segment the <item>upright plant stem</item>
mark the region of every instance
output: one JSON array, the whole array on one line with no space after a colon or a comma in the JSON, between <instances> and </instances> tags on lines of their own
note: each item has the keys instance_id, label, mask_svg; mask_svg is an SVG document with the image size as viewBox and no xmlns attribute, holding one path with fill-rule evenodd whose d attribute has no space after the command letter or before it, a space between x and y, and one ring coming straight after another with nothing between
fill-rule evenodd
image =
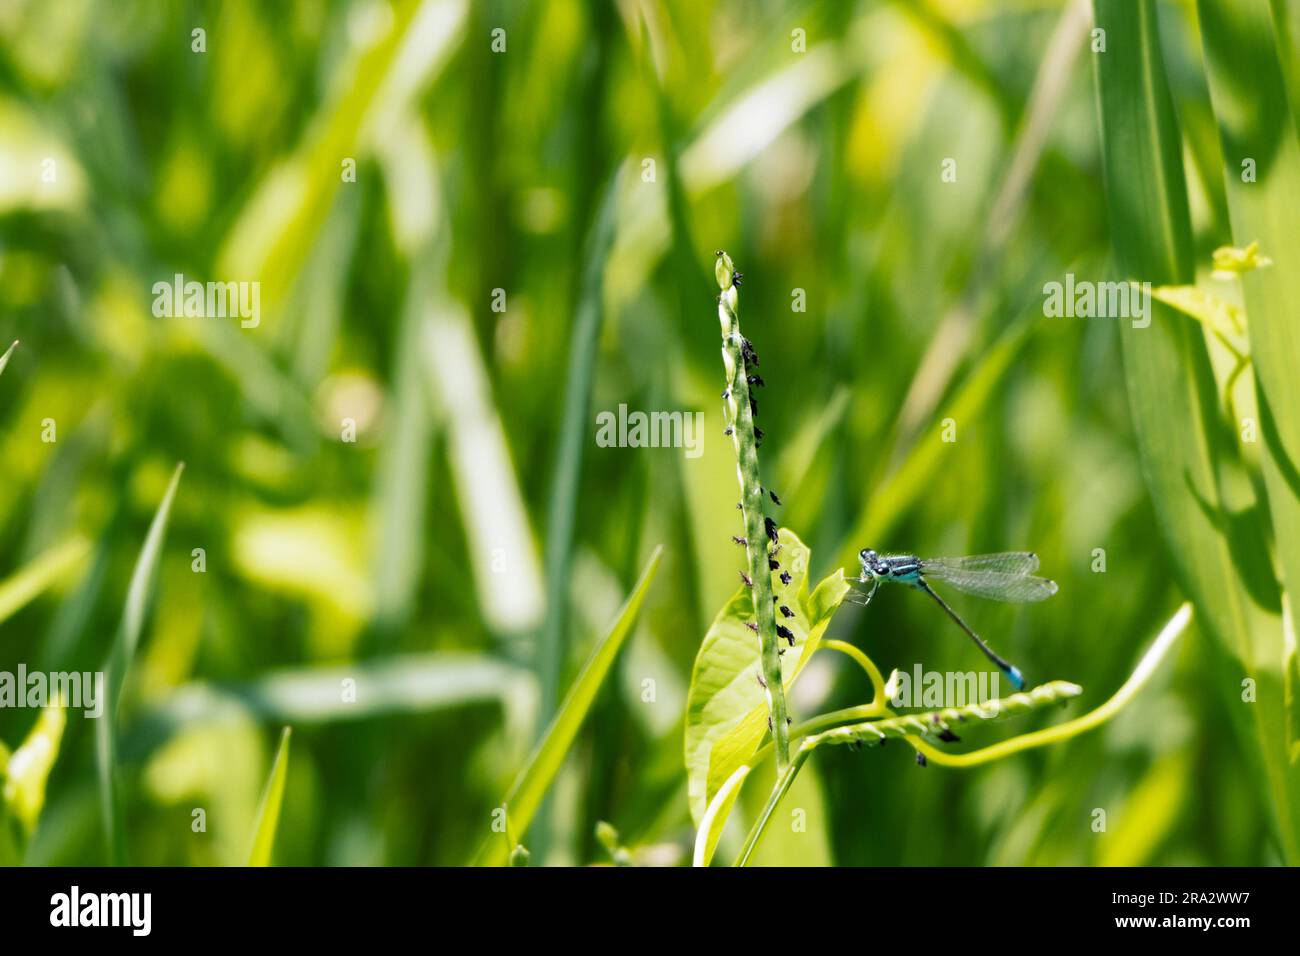
<instances>
[{"instance_id":1,"label":"upright plant stem","mask_svg":"<svg viewBox=\"0 0 1300 956\"><path fill-rule=\"evenodd\" d=\"M737 461L748 563L747 581L751 588L760 645L761 663L779 772L783 771L789 762L787 711L781 671L768 552L769 535L763 507L763 494L759 474L756 437L751 406L746 353L737 315L738 300L733 264L725 252L719 252L714 274L722 291L719 297L718 313L722 334L722 352L727 381L724 395Z\"/></svg>"},{"instance_id":2,"label":"upright plant stem","mask_svg":"<svg viewBox=\"0 0 1300 956\"><path fill-rule=\"evenodd\" d=\"M758 845L759 840L776 808L787 793L799 771L817 745L806 739L800 746L795 755L793 762L784 768L778 767L778 779L762 811L749 831L743 848L734 865L738 867L745 867Z\"/></svg>"}]
</instances>

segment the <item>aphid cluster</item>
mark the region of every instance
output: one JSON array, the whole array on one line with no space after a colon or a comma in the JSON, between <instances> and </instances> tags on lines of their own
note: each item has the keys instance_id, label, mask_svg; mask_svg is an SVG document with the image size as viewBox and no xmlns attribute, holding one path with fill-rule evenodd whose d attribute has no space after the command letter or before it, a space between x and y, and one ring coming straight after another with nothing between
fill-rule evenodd
<instances>
[{"instance_id":1,"label":"aphid cluster","mask_svg":"<svg viewBox=\"0 0 1300 956\"><path fill-rule=\"evenodd\" d=\"M748 373L749 366L757 368L761 362L751 341L740 335L739 340L740 352L744 365L745 380L749 387L749 405L751 417L756 418L758 413L758 402L752 390L766 385L761 375ZM772 546L768 553L768 564L771 571L778 572L781 583L787 586L793 581L790 573L782 568L778 556L780 546L778 525L772 517L765 516L763 529ZM724 403L725 435L731 437L734 433L734 423L730 420L728 403L733 399L733 390L730 385L720 393ZM795 633L783 624L777 624L776 634L792 648L796 643ZM786 620L795 617L795 613L775 595L772 600ZM778 507L784 503L776 492L759 486L758 493L760 497L766 495ZM731 541L741 548L748 548L749 542L745 536L733 535ZM743 570L738 573L746 587L753 589L753 578ZM757 446L761 444L764 433L756 424L753 429ZM743 273L732 271L732 284L740 286ZM757 634L759 629L756 622L748 621L746 626ZM767 685L760 673L757 678L762 687ZM737 502L737 509L744 512L744 502Z\"/></svg>"},{"instance_id":2,"label":"aphid cluster","mask_svg":"<svg viewBox=\"0 0 1300 956\"><path fill-rule=\"evenodd\" d=\"M759 637L759 669L755 679L767 694L771 713L768 724L771 732L773 720L783 720L786 726L791 724L781 692L779 657L797 644L797 635L786 623L797 617L784 596L773 594L767 587L779 577L781 590L786 590L794 582L791 573L782 566L781 545L777 521L763 514L763 498L770 498L772 505L781 506L783 501L775 492L760 486L756 453L765 435L755 422L760 408L755 391L766 384L756 370L761 362L753 344L741 334L737 312L737 291L742 278L727 255L719 250L715 271L719 286L718 312L723 340L722 356L727 379L722 393L725 435L731 437L735 446L742 501L736 503L746 530L730 537L734 544L745 549L748 566L738 573L745 587L753 591L754 616L743 623ZM788 759L785 734L774 734L779 759ZM772 605L764 605L767 597L772 596ZM769 606L772 614L771 625L768 621ZM766 556L767 570L762 568Z\"/></svg>"}]
</instances>

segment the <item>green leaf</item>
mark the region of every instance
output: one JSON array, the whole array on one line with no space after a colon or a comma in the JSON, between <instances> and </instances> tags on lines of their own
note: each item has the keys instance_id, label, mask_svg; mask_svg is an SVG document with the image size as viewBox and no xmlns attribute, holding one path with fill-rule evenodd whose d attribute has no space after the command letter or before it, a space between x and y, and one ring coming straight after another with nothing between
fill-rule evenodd
<instances>
[{"instance_id":1,"label":"green leaf","mask_svg":"<svg viewBox=\"0 0 1300 956\"><path fill-rule=\"evenodd\" d=\"M68 572L80 565L89 552L89 542L86 538L76 537L49 550L0 583L0 622L5 621Z\"/></svg>"},{"instance_id":2,"label":"green leaf","mask_svg":"<svg viewBox=\"0 0 1300 956\"><path fill-rule=\"evenodd\" d=\"M1232 428L1219 414L1216 390L1203 333L1158 301L1152 301L1149 327L1120 326L1126 384L1145 481L1181 587L1196 605L1201 624L1220 645L1236 657L1243 672L1257 678L1257 640L1280 641L1279 598L1253 491L1245 474ZM1194 276L1191 227L1182 162L1182 143L1163 64L1154 3L1149 0L1094 0L1097 26L1107 31L1107 51L1094 54L1113 245L1118 268L1128 279L1164 285L1190 285ZM1264 722L1265 706L1249 707L1262 748L1264 769L1289 860L1300 858L1295 816L1290 810L1285 759ZM1256 277L1282 271L1274 267L1251 273ZM1248 300L1249 324L1253 331L1257 319ZM1252 351L1259 360L1258 342L1252 342Z\"/></svg>"},{"instance_id":3,"label":"green leaf","mask_svg":"<svg viewBox=\"0 0 1300 956\"><path fill-rule=\"evenodd\" d=\"M1300 344L1294 311L1300 294L1300 143L1295 118L1296 103L1291 103L1283 64L1295 64L1291 38L1274 30L1282 26L1265 0L1236 0L1232 3L1202 1L1199 5L1209 87L1222 142L1226 188L1233 239L1246 250L1218 250L1215 264L1240 273L1249 324L1250 345L1256 368L1257 396L1265 452L1262 464L1281 578L1291 600L1300 589L1300 377L1295 373ZM1300 676L1293 645L1276 639L1276 631L1257 640L1255 661L1273 690L1270 706L1282 687L1293 688ZM1293 692L1283 712L1271 705L1265 715L1290 754L1300 747L1300 711ZM1292 814L1295 825L1292 862L1300 858L1300 777L1293 763L1290 775ZM1253 167L1254 181L1242 182L1247 166Z\"/></svg>"},{"instance_id":4,"label":"green leaf","mask_svg":"<svg viewBox=\"0 0 1300 956\"><path fill-rule=\"evenodd\" d=\"M104 670L107 699L103 714L96 722L96 749L101 815L111 861L116 865L125 865L124 831L114 775L116 771L116 717L122 689L140 638L153 588L171 508L184 467L182 463L177 465L163 498L152 520L131 577L121 620Z\"/></svg>"},{"instance_id":5,"label":"green leaf","mask_svg":"<svg viewBox=\"0 0 1300 956\"><path fill-rule=\"evenodd\" d=\"M291 733L291 727L284 727L260 805L248 865L254 867L266 867L270 865L273 848L278 825L287 775Z\"/></svg>"},{"instance_id":6,"label":"green leaf","mask_svg":"<svg viewBox=\"0 0 1300 956\"><path fill-rule=\"evenodd\" d=\"M423 3L418 0L402 0L391 5L389 27L358 56L341 60L340 75L331 77L340 93L322 104L294 151L271 167L226 234L215 267L219 275L256 277L262 284L262 310L276 318L320 231L340 187L339 157L367 155L374 137L389 134L394 113L400 113L431 75L446 62L446 55L460 37L468 5Z\"/></svg>"},{"instance_id":7,"label":"green leaf","mask_svg":"<svg viewBox=\"0 0 1300 956\"><path fill-rule=\"evenodd\" d=\"M16 340L0 357L0 372L2 374L9 361L11 356L20 343Z\"/></svg>"},{"instance_id":8,"label":"green leaf","mask_svg":"<svg viewBox=\"0 0 1300 956\"><path fill-rule=\"evenodd\" d=\"M1196 604L1204 624L1225 643L1249 633L1249 614L1232 554L1221 530L1227 509L1219 484L1218 467L1236 464L1235 448L1218 412L1212 372L1202 333L1158 301L1151 304L1151 324L1148 328L1120 327L1127 389L1145 479L1182 586ZM1178 130L1163 67L1151 0L1095 0L1097 23L1108 32L1108 50L1095 56L1112 236L1118 267L1132 279L1167 285L1189 285L1194 273L1190 226Z\"/></svg>"},{"instance_id":9,"label":"green leaf","mask_svg":"<svg viewBox=\"0 0 1300 956\"><path fill-rule=\"evenodd\" d=\"M45 801L46 782L59 753L63 733L66 723L66 715L62 704L53 703L43 709L35 724L22 744L9 756L4 769L3 799L8 811L13 814L29 835L34 829Z\"/></svg>"},{"instance_id":10,"label":"green leaf","mask_svg":"<svg viewBox=\"0 0 1300 956\"><path fill-rule=\"evenodd\" d=\"M379 714L420 713L483 701L508 702L512 698L532 696L532 674L503 660L483 654L455 652L436 652L427 654L399 655L339 666L295 668L271 672L254 681L229 684L198 682L184 685L148 713L151 720L165 729L204 720L221 718L233 707L245 708L261 720L302 724L366 719ZM338 689L345 678L355 681L356 700L343 700Z\"/></svg>"},{"instance_id":11,"label":"green leaf","mask_svg":"<svg viewBox=\"0 0 1300 956\"><path fill-rule=\"evenodd\" d=\"M602 685L632 629L659 565L662 549L661 545L655 549L641 576L610 629L596 645L541 741L515 779L504 801L510 837L504 832L491 834L474 858L477 865L499 866L508 862L515 840L522 842L542 800L563 763Z\"/></svg>"},{"instance_id":12,"label":"green leaf","mask_svg":"<svg viewBox=\"0 0 1300 956\"><path fill-rule=\"evenodd\" d=\"M700 821L696 839L693 861L693 866L708 866L712 860L719 839L745 780L753 768L748 764L742 764L722 785L709 803Z\"/></svg>"},{"instance_id":13,"label":"green leaf","mask_svg":"<svg viewBox=\"0 0 1300 956\"><path fill-rule=\"evenodd\" d=\"M758 680L759 660L757 637L745 624L754 616L750 590L742 586L713 621L696 656L688 698L685 743L689 801L693 820L699 825L712 798L751 756L768 733L766 700ZM785 686L790 687L815 650L848 588L841 569L827 577L810 594L807 576L812 553L793 532L783 528L779 533L783 569L789 571L792 581L786 586L773 572L773 587L780 603L794 611L794 618L777 618L796 635L796 644L781 657Z\"/></svg>"}]
</instances>

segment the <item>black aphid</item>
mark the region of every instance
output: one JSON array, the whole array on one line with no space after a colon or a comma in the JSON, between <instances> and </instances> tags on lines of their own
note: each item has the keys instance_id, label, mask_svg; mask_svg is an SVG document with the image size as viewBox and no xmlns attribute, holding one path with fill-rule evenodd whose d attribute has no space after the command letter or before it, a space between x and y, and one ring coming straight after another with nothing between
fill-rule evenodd
<instances>
[{"instance_id":1,"label":"black aphid","mask_svg":"<svg viewBox=\"0 0 1300 956\"><path fill-rule=\"evenodd\" d=\"M743 283L741 281L743 278L743 273L733 271L732 281L734 285L738 286Z\"/></svg>"},{"instance_id":2,"label":"black aphid","mask_svg":"<svg viewBox=\"0 0 1300 956\"><path fill-rule=\"evenodd\" d=\"M730 397L730 390L728 389L721 392L721 397L724 401Z\"/></svg>"},{"instance_id":3,"label":"black aphid","mask_svg":"<svg viewBox=\"0 0 1300 956\"><path fill-rule=\"evenodd\" d=\"M779 506L783 504L780 499L774 491L769 490L768 493L772 501Z\"/></svg>"},{"instance_id":4,"label":"black aphid","mask_svg":"<svg viewBox=\"0 0 1300 956\"><path fill-rule=\"evenodd\" d=\"M794 612L787 606L781 605L780 610L784 617L791 618L795 616Z\"/></svg>"},{"instance_id":5,"label":"black aphid","mask_svg":"<svg viewBox=\"0 0 1300 956\"><path fill-rule=\"evenodd\" d=\"M748 384L758 387L764 387L765 383L760 375L755 374L748 376Z\"/></svg>"},{"instance_id":6,"label":"black aphid","mask_svg":"<svg viewBox=\"0 0 1300 956\"><path fill-rule=\"evenodd\" d=\"M742 547L747 547L748 542L746 538L732 535L732 539L735 544Z\"/></svg>"},{"instance_id":7,"label":"black aphid","mask_svg":"<svg viewBox=\"0 0 1300 956\"><path fill-rule=\"evenodd\" d=\"M938 739L944 742L950 743L959 742L960 738L949 729L945 727L938 733Z\"/></svg>"},{"instance_id":8,"label":"black aphid","mask_svg":"<svg viewBox=\"0 0 1300 956\"><path fill-rule=\"evenodd\" d=\"M768 515L765 519L765 530L769 538L773 544L779 544L779 538L777 526L774 520Z\"/></svg>"},{"instance_id":9,"label":"black aphid","mask_svg":"<svg viewBox=\"0 0 1300 956\"><path fill-rule=\"evenodd\" d=\"M759 629L757 624L751 621L746 623L746 627L752 630L753 632L758 633Z\"/></svg>"},{"instance_id":10,"label":"black aphid","mask_svg":"<svg viewBox=\"0 0 1300 956\"><path fill-rule=\"evenodd\" d=\"M792 578L788 571L783 571L779 578L783 584L790 585Z\"/></svg>"},{"instance_id":11,"label":"black aphid","mask_svg":"<svg viewBox=\"0 0 1300 956\"><path fill-rule=\"evenodd\" d=\"M758 412L758 408L756 399L751 394L750 399L751 417L757 417Z\"/></svg>"},{"instance_id":12,"label":"black aphid","mask_svg":"<svg viewBox=\"0 0 1300 956\"><path fill-rule=\"evenodd\" d=\"M780 570L780 563L773 558L769 557L769 564L770 570L777 571L775 570Z\"/></svg>"},{"instance_id":13,"label":"black aphid","mask_svg":"<svg viewBox=\"0 0 1300 956\"><path fill-rule=\"evenodd\" d=\"M753 581L746 572L740 570L739 574L744 583L747 587L752 588L753 586Z\"/></svg>"},{"instance_id":14,"label":"black aphid","mask_svg":"<svg viewBox=\"0 0 1300 956\"><path fill-rule=\"evenodd\" d=\"M756 441L761 442L764 436L764 433L762 429L756 426L754 428L754 433Z\"/></svg>"},{"instance_id":15,"label":"black aphid","mask_svg":"<svg viewBox=\"0 0 1300 956\"><path fill-rule=\"evenodd\" d=\"M733 434L733 429L731 426L727 426L724 432L724 436L731 437Z\"/></svg>"},{"instance_id":16,"label":"black aphid","mask_svg":"<svg viewBox=\"0 0 1300 956\"><path fill-rule=\"evenodd\" d=\"M766 690L768 685L767 684L761 673L756 673L756 677L759 685Z\"/></svg>"},{"instance_id":17,"label":"black aphid","mask_svg":"<svg viewBox=\"0 0 1300 956\"><path fill-rule=\"evenodd\" d=\"M795 634L783 625L777 625L776 631L779 637L786 639L792 648L795 644Z\"/></svg>"},{"instance_id":18,"label":"black aphid","mask_svg":"<svg viewBox=\"0 0 1300 956\"><path fill-rule=\"evenodd\" d=\"M924 754L919 751L915 754L916 762L920 767L924 768L928 766L928 762Z\"/></svg>"}]
</instances>

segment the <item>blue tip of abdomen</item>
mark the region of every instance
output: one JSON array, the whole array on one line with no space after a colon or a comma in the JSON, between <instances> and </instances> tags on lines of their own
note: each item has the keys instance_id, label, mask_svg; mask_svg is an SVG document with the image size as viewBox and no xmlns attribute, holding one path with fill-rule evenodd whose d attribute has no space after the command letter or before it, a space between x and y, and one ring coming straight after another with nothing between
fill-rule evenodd
<instances>
[{"instance_id":1,"label":"blue tip of abdomen","mask_svg":"<svg viewBox=\"0 0 1300 956\"><path fill-rule=\"evenodd\" d=\"M1023 690L1025 685L1025 680L1020 670L1013 665L1009 665L1005 671L1006 675L1017 691Z\"/></svg>"}]
</instances>

